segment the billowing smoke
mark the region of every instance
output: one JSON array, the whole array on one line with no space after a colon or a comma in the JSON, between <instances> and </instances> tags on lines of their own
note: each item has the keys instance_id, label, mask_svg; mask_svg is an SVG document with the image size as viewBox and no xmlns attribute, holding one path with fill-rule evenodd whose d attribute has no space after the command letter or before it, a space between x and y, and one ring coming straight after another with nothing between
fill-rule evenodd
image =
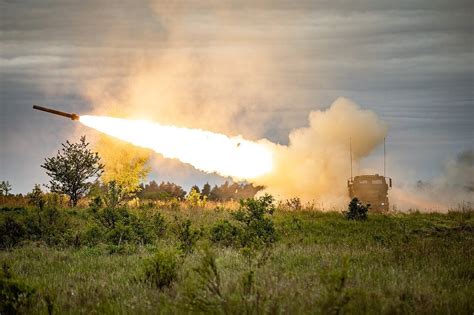
<instances>
[{"instance_id":1,"label":"billowing smoke","mask_svg":"<svg viewBox=\"0 0 474 315\"><path fill-rule=\"evenodd\" d=\"M358 161L369 153L382 142L387 133L388 127L374 112L362 109L355 103L345 98L338 98L326 111L312 111L309 115L309 126L293 130L290 134L288 146L274 145L275 159L273 171L266 176L257 180L258 184L266 185L268 191L282 198L288 198L297 196L307 200L318 200L325 203L339 204L347 199L347 190L346 181L350 176L350 139L352 139L352 153L354 168L357 168Z\"/></svg>"},{"instance_id":2,"label":"billowing smoke","mask_svg":"<svg viewBox=\"0 0 474 315\"><path fill-rule=\"evenodd\" d=\"M399 188L395 188L392 193L393 202L403 210L410 209L416 209L424 211L446 211L452 209L457 209L463 207L472 208L474 204L474 150L466 150L461 152L455 157L445 163L444 167L441 174L431 180L425 181L419 180L417 183Z\"/></svg>"},{"instance_id":3,"label":"billowing smoke","mask_svg":"<svg viewBox=\"0 0 474 315\"><path fill-rule=\"evenodd\" d=\"M294 55L290 47L262 44L258 38L272 38L273 32L279 36L294 36L290 30L246 25L245 10L234 14L218 3L191 10L185 6L153 2L152 8L163 29L163 35L160 41L161 49L149 55L144 48L138 53L125 57L113 54L104 57L103 61L124 65L125 79L116 80L101 76L95 80L90 80L84 90L86 96L94 106L93 114L153 120L162 124L202 129L234 136L240 135L249 140L260 140L284 108L293 108L301 100L291 87L293 78L287 76L282 69L281 61ZM302 128L297 127L302 116L298 118L289 115L279 123L279 138L267 142L274 152L274 169L269 175L253 180L258 184L266 185L268 191L282 198L297 196L307 200L338 201L347 199L346 179L350 176L349 141L352 137L354 165L380 144L387 132L387 126L372 112L364 109L347 99L339 98L326 110L309 112L309 126ZM272 143L286 138L290 129L288 146ZM260 20L268 21L264 11L254 11ZM220 25L214 29L202 29L207 25ZM113 36L109 36L108 41L114 42ZM197 43L195 38L200 38L201 42Z\"/></svg>"},{"instance_id":4,"label":"billowing smoke","mask_svg":"<svg viewBox=\"0 0 474 315\"><path fill-rule=\"evenodd\" d=\"M85 56L84 63L97 65L97 75L84 86L84 95L94 106L92 114L151 120L162 124L207 130L234 137L240 135L249 141L272 137L266 143L275 152L274 171L253 181L266 186L267 190L281 198L298 196L307 200L316 200L339 205L347 199L346 179L350 176L349 141L352 137L354 174L360 174L357 170L358 162L383 142L388 128L373 112L361 108L348 99L338 98L327 110L316 110L309 112L309 126L301 128L301 121L311 108L322 108L320 104L315 104L294 87L301 81L310 89L314 87L324 90L325 73L313 77L310 83L285 68L285 61L291 58L293 63L301 57L294 48L284 44L286 38L295 38L300 30L280 26L277 20L279 12L260 10L232 10L225 7L226 2L209 1L202 5L170 1L162 2L151 2L150 10L156 17L156 27L147 32L133 33L143 44L134 51L122 52L122 34L107 34L106 40L112 48L103 56ZM394 189L390 197L401 208L411 207L404 199L415 200L415 197L401 198L412 191L414 197L421 192L431 204L425 202L423 205L433 209L432 204L462 200L473 195L457 184L461 175L473 173L464 171L456 174L460 161L448 163L443 176L430 182L421 189L401 190ZM157 156L153 161L160 168L180 168L180 163L169 163ZM108 75L102 72L109 63L122 69L120 75ZM167 169L165 173L174 173ZM272 42L277 37L279 42ZM296 10L294 18L298 18Z\"/></svg>"}]
</instances>

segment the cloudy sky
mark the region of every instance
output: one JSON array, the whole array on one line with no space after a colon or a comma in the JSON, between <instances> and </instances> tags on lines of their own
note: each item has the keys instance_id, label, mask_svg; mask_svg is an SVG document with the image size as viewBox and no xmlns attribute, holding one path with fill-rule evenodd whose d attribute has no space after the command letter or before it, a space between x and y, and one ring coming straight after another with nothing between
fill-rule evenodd
<instances>
[{"instance_id":1,"label":"cloudy sky","mask_svg":"<svg viewBox=\"0 0 474 315\"><path fill-rule=\"evenodd\" d=\"M200 127L255 139L264 137L285 145L291 130L308 124L308 112L327 108L339 96L351 99L362 107L373 110L390 125L387 141L389 171L398 183L434 178L441 170L444 163L460 152L474 148L473 63L473 1L424 0L414 1L209 1L16 1L2 0L0 6L0 97L0 180L9 180L15 193L30 191L34 183L47 183L47 178L40 166L45 157L55 153L61 142L76 137L83 131L70 121L32 111L32 104L39 104L83 114L122 102L124 107L153 112L152 118L164 122ZM223 181L217 176L200 173L185 165L153 156L151 179L174 181L186 187L198 183ZM381 169L381 148L363 162L368 169Z\"/></svg>"}]
</instances>

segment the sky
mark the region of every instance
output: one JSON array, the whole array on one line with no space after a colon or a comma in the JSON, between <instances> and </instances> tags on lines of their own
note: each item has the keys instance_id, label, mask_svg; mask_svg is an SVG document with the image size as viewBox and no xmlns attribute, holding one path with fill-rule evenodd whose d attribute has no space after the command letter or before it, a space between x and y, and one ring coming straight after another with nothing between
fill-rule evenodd
<instances>
[{"instance_id":1,"label":"sky","mask_svg":"<svg viewBox=\"0 0 474 315\"><path fill-rule=\"evenodd\" d=\"M363 108L373 110L390 126L387 138L387 171L398 185L437 177L446 163L461 152L474 149L473 62L473 16L474 2L425 0L405 1L368 0L348 1L50 1L0 1L0 180L9 180L15 193L27 193L37 183L47 183L47 176L40 166L45 157L52 156L67 139L76 139L83 133L93 136L93 132L66 120L31 110L34 103L80 114L104 112L109 108L167 123L200 128L253 139L265 138L286 145L292 129L308 126L308 112L327 109L338 97L348 98ZM221 183L226 179L194 170L191 166L153 155L150 179L173 181L188 189L192 184ZM363 161L363 168L382 172L382 150L380 146Z\"/></svg>"}]
</instances>

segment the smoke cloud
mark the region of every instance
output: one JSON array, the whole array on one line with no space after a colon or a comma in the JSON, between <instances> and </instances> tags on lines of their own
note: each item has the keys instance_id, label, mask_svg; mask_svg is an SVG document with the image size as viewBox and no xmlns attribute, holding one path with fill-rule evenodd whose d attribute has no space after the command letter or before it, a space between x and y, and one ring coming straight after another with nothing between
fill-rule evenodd
<instances>
[{"instance_id":1,"label":"smoke cloud","mask_svg":"<svg viewBox=\"0 0 474 315\"><path fill-rule=\"evenodd\" d=\"M394 203L402 209L415 209L429 211L445 211L462 207L472 208L474 204L474 150L466 150L461 152L454 158L446 162L440 175L431 180L425 181L419 180L416 184L395 188L392 193Z\"/></svg>"},{"instance_id":2,"label":"smoke cloud","mask_svg":"<svg viewBox=\"0 0 474 315\"><path fill-rule=\"evenodd\" d=\"M318 200L322 202L337 205L348 200L346 181L350 176L350 139L352 139L352 147L353 167L357 170L360 159L366 156L382 142L388 131L388 127L373 111L361 109L358 105L346 98L338 98L326 111L312 111L309 115L309 126L293 130L289 136L290 140L288 146L274 145L275 159L274 170L266 176L257 180L258 184L265 185L270 192L282 198L288 198L297 196L307 200Z\"/></svg>"}]
</instances>

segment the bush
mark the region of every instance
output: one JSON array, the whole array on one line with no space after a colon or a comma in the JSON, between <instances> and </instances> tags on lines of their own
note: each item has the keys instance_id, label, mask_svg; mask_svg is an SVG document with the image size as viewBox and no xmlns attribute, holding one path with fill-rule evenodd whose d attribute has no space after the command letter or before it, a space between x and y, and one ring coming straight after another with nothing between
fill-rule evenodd
<instances>
[{"instance_id":1,"label":"bush","mask_svg":"<svg viewBox=\"0 0 474 315\"><path fill-rule=\"evenodd\" d=\"M81 238L84 244L90 246L94 246L96 245L102 240L103 236L103 230L96 224L91 224L87 226L86 227L82 233Z\"/></svg>"},{"instance_id":2,"label":"bush","mask_svg":"<svg viewBox=\"0 0 474 315\"><path fill-rule=\"evenodd\" d=\"M210 236L211 242L218 243L227 247L239 244L241 237L242 233L240 229L230 223L230 222L226 220L217 224L211 228Z\"/></svg>"},{"instance_id":3,"label":"bush","mask_svg":"<svg viewBox=\"0 0 474 315\"><path fill-rule=\"evenodd\" d=\"M277 240L277 236L273 221L266 216L272 215L275 209L273 196L267 194L257 199L251 198L240 201L240 206L237 212L232 214L233 218L239 222L240 226L234 225L228 221L224 221L211 228L211 240L215 243L220 243L226 246L234 245L244 247L254 247L267 246L273 243Z\"/></svg>"},{"instance_id":4,"label":"bush","mask_svg":"<svg viewBox=\"0 0 474 315\"><path fill-rule=\"evenodd\" d=\"M204 208L206 204L207 200L207 196L203 196L194 188L193 187L186 198L186 201L189 206L194 209L199 208Z\"/></svg>"},{"instance_id":5,"label":"bush","mask_svg":"<svg viewBox=\"0 0 474 315\"><path fill-rule=\"evenodd\" d=\"M5 249L13 247L19 243L25 236L26 232L24 226L16 221L10 217L6 217L0 226L0 248Z\"/></svg>"},{"instance_id":6,"label":"bush","mask_svg":"<svg viewBox=\"0 0 474 315\"><path fill-rule=\"evenodd\" d=\"M191 221L188 219L183 221L176 218L176 232L179 243L179 248L184 254L192 253L195 245L200 236L200 232L191 229Z\"/></svg>"},{"instance_id":7,"label":"bush","mask_svg":"<svg viewBox=\"0 0 474 315\"><path fill-rule=\"evenodd\" d=\"M243 228L241 236L241 244L243 247L250 246L254 246L269 245L273 243L277 240L277 236L273 221L266 215L272 215L275 209L273 196L266 194L263 196L256 199L252 198L240 201L240 206L238 211L233 214L233 217L243 225Z\"/></svg>"},{"instance_id":8,"label":"bush","mask_svg":"<svg viewBox=\"0 0 474 315\"><path fill-rule=\"evenodd\" d=\"M346 219L350 220L363 221L367 220L367 214L369 207L370 209L370 204L367 204L365 207L362 203L361 204L357 198L353 198L349 204L348 206L348 210L344 212L343 213L346 218Z\"/></svg>"},{"instance_id":9,"label":"bush","mask_svg":"<svg viewBox=\"0 0 474 315\"><path fill-rule=\"evenodd\" d=\"M164 218L160 213L156 213L151 219L152 229L156 237L161 237L165 233L167 226L166 220Z\"/></svg>"},{"instance_id":10,"label":"bush","mask_svg":"<svg viewBox=\"0 0 474 315\"><path fill-rule=\"evenodd\" d=\"M166 251L162 250L157 252L154 256L147 260L146 260L144 265L143 270L142 280L147 283L156 288L161 289L168 287L177 279L177 254L173 251Z\"/></svg>"}]
</instances>

